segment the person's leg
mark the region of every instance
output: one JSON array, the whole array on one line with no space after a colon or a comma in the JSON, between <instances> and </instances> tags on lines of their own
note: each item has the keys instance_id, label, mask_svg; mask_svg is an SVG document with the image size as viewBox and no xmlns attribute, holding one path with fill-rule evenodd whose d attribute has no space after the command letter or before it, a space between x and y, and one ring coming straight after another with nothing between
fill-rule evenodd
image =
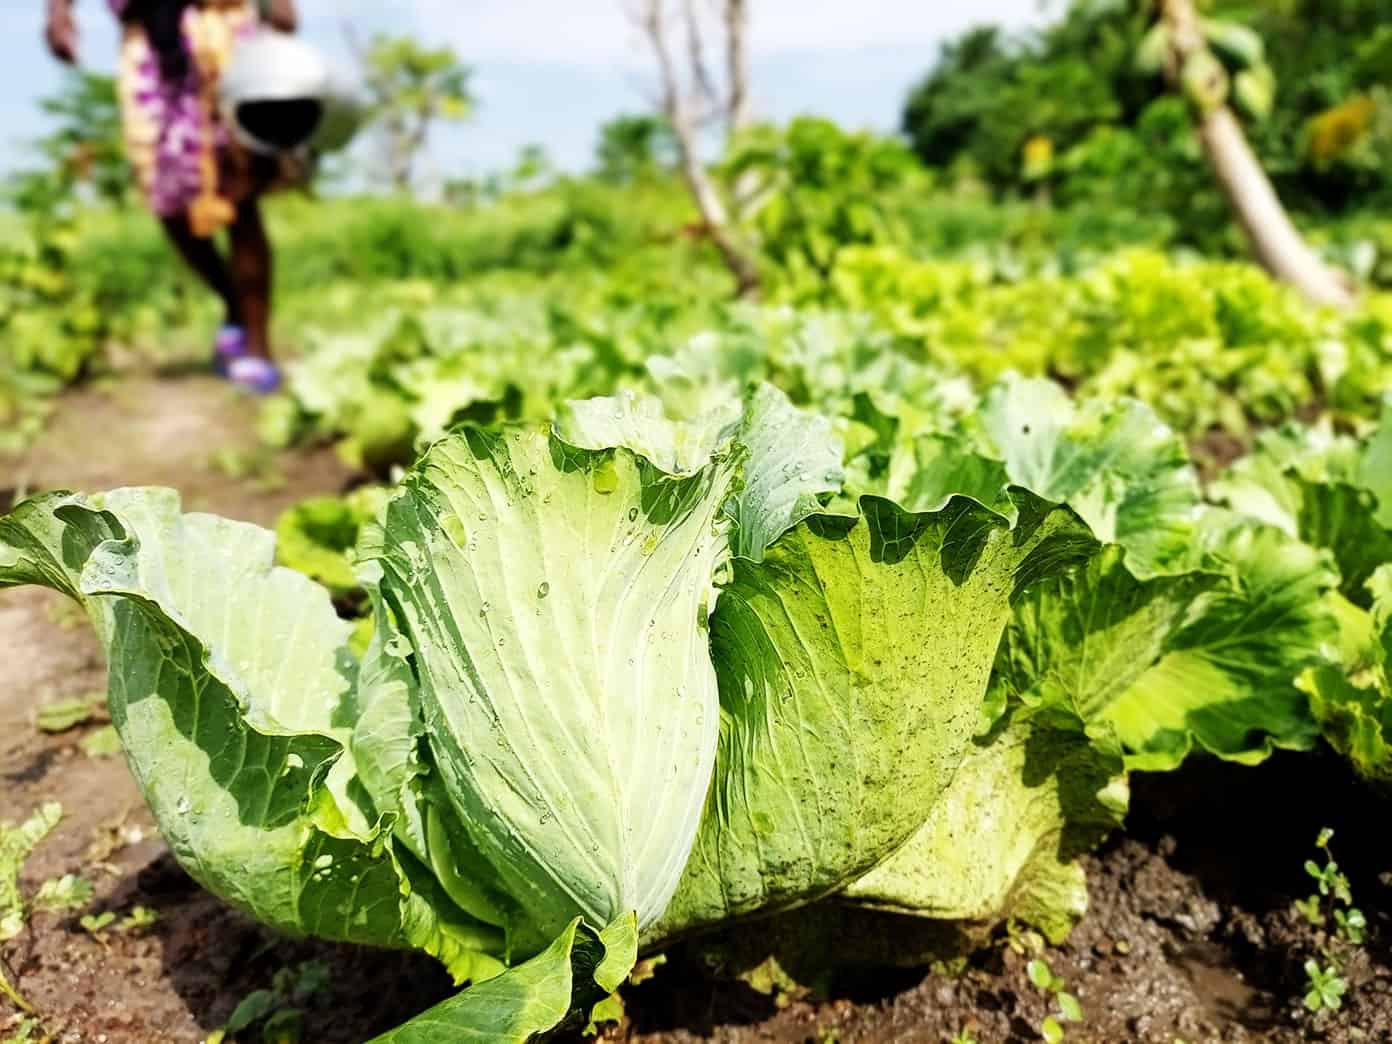
<instances>
[{"instance_id":1,"label":"person's leg","mask_svg":"<svg viewBox=\"0 0 1392 1044\"><path fill-rule=\"evenodd\" d=\"M270 359L270 332L272 256L257 197L252 195L238 204L236 218L230 228L232 281L238 318L246 333L246 341L249 354L266 359Z\"/></svg>"},{"instance_id":2,"label":"person's leg","mask_svg":"<svg viewBox=\"0 0 1392 1044\"><path fill-rule=\"evenodd\" d=\"M223 258L212 239L195 236L186 215L161 219L168 239L191 270L217 295L224 305L227 323L237 325L241 322L233 278Z\"/></svg>"}]
</instances>

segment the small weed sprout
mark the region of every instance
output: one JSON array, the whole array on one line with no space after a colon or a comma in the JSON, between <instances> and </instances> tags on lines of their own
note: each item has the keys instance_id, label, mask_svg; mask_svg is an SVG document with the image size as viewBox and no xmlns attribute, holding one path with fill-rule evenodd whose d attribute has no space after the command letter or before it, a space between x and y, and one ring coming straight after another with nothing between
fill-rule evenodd
<instances>
[{"instance_id":1,"label":"small weed sprout","mask_svg":"<svg viewBox=\"0 0 1392 1044\"><path fill-rule=\"evenodd\" d=\"M31 904L32 909L52 913L70 913L84 908L93 898L93 886L82 878L73 874L66 874L61 877L45 881L33 898Z\"/></svg>"},{"instance_id":2,"label":"small weed sprout","mask_svg":"<svg viewBox=\"0 0 1392 1044\"><path fill-rule=\"evenodd\" d=\"M150 928L158 922L159 916L157 912L138 904L116 925L116 930L124 934L133 934L145 931Z\"/></svg>"},{"instance_id":3,"label":"small weed sprout","mask_svg":"<svg viewBox=\"0 0 1392 1044\"><path fill-rule=\"evenodd\" d=\"M42 1028L38 1020L34 1018L25 1016L20 1018L0 1044L39 1044L49 1038L39 1036Z\"/></svg>"},{"instance_id":4,"label":"small weed sprout","mask_svg":"<svg viewBox=\"0 0 1392 1044\"><path fill-rule=\"evenodd\" d=\"M108 911L85 915L79 919L79 926L95 940L104 945L106 944L106 930L114 923L116 916L114 912Z\"/></svg>"},{"instance_id":5,"label":"small weed sprout","mask_svg":"<svg viewBox=\"0 0 1392 1044\"><path fill-rule=\"evenodd\" d=\"M1080 1003L1075 995L1067 991L1065 980L1054 973L1046 961L1036 957L1027 964L1027 973L1031 982L1042 992L1053 997L1058 1007L1057 1012L1045 1017L1040 1026L1041 1037L1049 1044L1057 1044L1065 1039L1064 1023L1084 1021L1084 1013Z\"/></svg>"},{"instance_id":6,"label":"small weed sprout","mask_svg":"<svg viewBox=\"0 0 1392 1044\"><path fill-rule=\"evenodd\" d=\"M1325 827L1316 838L1316 847L1323 853L1324 865L1320 865L1313 859L1307 859L1303 867L1316 884L1316 892L1294 904L1298 912L1315 927L1328 929L1332 921L1334 932L1319 948L1318 958L1306 960L1304 967L1308 988L1304 998L1304 1007L1313 1012L1340 1009L1349 985L1343 975L1347 959L1346 949L1360 947L1366 939L1367 923L1364 913L1354 906L1350 883L1334 858L1330 847L1333 831Z\"/></svg>"},{"instance_id":7,"label":"small weed sprout","mask_svg":"<svg viewBox=\"0 0 1392 1044\"><path fill-rule=\"evenodd\" d=\"M1003 943L1005 947L1020 956L1034 956L1042 953L1044 949L1044 939L1039 933L1022 925L1012 917L1006 924L1006 933Z\"/></svg>"},{"instance_id":8,"label":"small weed sprout","mask_svg":"<svg viewBox=\"0 0 1392 1044\"><path fill-rule=\"evenodd\" d=\"M260 1023L262 1030L261 1039L269 1044L299 1044L303 1026L303 1004L328 986L331 980L328 969L322 962L310 961L293 968L280 968L273 977L272 988L253 991L241 1000L224 1026L209 1035L204 1044L224 1044L232 1038Z\"/></svg>"},{"instance_id":9,"label":"small weed sprout","mask_svg":"<svg viewBox=\"0 0 1392 1044\"><path fill-rule=\"evenodd\" d=\"M4 997L17 1009L25 1015L32 1016L36 1014L34 1007L27 1000L9 981L6 977L4 966L0 966L0 997Z\"/></svg>"},{"instance_id":10,"label":"small weed sprout","mask_svg":"<svg viewBox=\"0 0 1392 1044\"><path fill-rule=\"evenodd\" d=\"M1347 983L1340 973L1338 964L1332 961L1322 966L1319 961L1312 958L1305 962L1304 969L1309 987L1304 999L1305 1007L1311 1011L1336 1010L1341 1007L1344 994L1347 990Z\"/></svg>"}]
</instances>

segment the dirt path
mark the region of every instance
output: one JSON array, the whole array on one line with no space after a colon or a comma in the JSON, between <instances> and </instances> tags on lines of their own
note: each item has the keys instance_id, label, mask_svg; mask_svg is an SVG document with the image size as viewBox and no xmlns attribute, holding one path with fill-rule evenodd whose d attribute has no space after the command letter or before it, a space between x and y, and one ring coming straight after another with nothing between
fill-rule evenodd
<instances>
[{"instance_id":1,"label":"dirt path","mask_svg":"<svg viewBox=\"0 0 1392 1044\"><path fill-rule=\"evenodd\" d=\"M1169 778L1137 780L1131 832L1089 862L1093 910L1068 945L1049 957L1088 1013L1067 1039L1100 1042L1392 1041L1391 891L1381 873L1392 868L1387 807L1348 781L1346 768L1333 759L1287 756L1258 771L1199 765ZM73 916L35 915L19 939L0 947L0 969L39 1011L50 1039L65 1044L195 1044L221 1025L244 997L312 961L324 965L327 983L305 1002L305 1044L359 1044L446 996L450 986L431 960L286 940L234 913L196 887L169 858L120 757L91 758L79 745L97 724L55 737L32 725L37 705L104 690L103 660L83 621L56 596L24 590L0 593L0 820L22 819L43 801L60 800L67 815L24 870L26 894L51 877L78 872L96 887L91 909L125 915L141 904L160 917L148 931L91 936ZM914 971L866 970L827 978L821 998L755 990L708 947L678 949L650 982L626 991L630 1021L603 1039L658 1044L702 1040L730 1042L947 1042L966 1029L982 1044L1036 1041L1046 1005L1024 976L1025 958L1003 947L978 956L958 977ZM109 388L80 391L64 400L47 435L29 456L0 470L0 500L16 487L98 489L158 483L181 489L186 506L269 525L285 506L304 496L335 491L351 478L328 449L258 458L249 401L209 378L129 378ZM1317 936L1291 912L1290 902L1310 889L1301 867L1317 829L1331 825L1373 929L1370 943L1350 968L1351 993L1343 1013L1312 1020L1299 1014L1303 963ZM745 929L742 939L760 953L813 911ZM913 933L911 922L862 919L848 929L891 940ZM0 998L0 1041L18 1022L12 1008Z\"/></svg>"},{"instance_id":2,"label":"dirt path","mask_svg":"<svg viewBox=\"0 0 1392 1044\"><path fill-rule=\"evenodd\" d=\"M58 595L26 589L0 593L0 820L22 819L44 801L58 800L66 812L61 824L27 864L22 882L27 894L46 879L77 872L97 888L91 909L124 915L139 904L157 911L160 920L151 931L94 939L71 917L36 914L24 935L0 949L0 969L43 1016L45 1029L63 1044L181 1044L203 1040L248 992L269 985L277 970L312 960L330 961L335 979L323 998L342 1020L342 1032L305 1039L358 1041L420 1009L448 986L429 962L282 941L204 894L171 862L121 757L90 758L78 744L99 725L47 737L33 726L35 708L50 701L101 694L105 688L105 662L82 617ZM76 391L63 400L47 433L26 457L0 465L0 498L5 509L15 489L103 490L124 485L167 485L181 490L185 506L270 525L286 506L305 496L338 491L351 477L329 449L269 456L259 449L253 430L255 404L212 377L165 380L132 377L104 388ZM0 998L0 1040L5 1039L13 1008Z\"/></svg>"}]
</instances>

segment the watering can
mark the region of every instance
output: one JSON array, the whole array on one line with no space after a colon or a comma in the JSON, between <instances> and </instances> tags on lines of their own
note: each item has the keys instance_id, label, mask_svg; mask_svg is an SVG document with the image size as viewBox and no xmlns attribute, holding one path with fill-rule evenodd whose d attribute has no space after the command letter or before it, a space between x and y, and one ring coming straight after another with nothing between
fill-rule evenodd
<instances>
[{"instance_id":1,"label":"watering can","mask_svg":"<svg viewBox=\"0 0 1392 1044\"><path fill-rule=\"evenodd\" d=\"M264 28L239 43L221 80L219 100L225 123L242 146L256 153L275 154L305 150L319 154L345 149L365 121L366 108L357 91L337 73L323 53L300 38Z\"/></svg>"}]
</instances>

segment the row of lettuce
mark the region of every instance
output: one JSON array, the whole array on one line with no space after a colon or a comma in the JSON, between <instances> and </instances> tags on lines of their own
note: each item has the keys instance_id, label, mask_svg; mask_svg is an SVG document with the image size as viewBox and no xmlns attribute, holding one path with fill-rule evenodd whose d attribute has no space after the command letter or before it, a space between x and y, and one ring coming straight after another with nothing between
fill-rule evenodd
<instances>
[{"instance_id":1,"label":"row of lettuce","mask_svg":"<svg viewBox=\"0 0 1392 1044\"><path fill-rule=\"evenodd\" d=\"M135 774L176 857L208 889L276 928L349 942L424 949L472 987L382 1040L443 1042L471 1029L521 1041L585 1011L619 986L639 956L691 934L823 900L951 926L972 940L1011 918L1061 940L1087 906L1081 857L1125 819L1130 771L1168 771L1198 753L1248 764L1328 742L1377 786L1392 778L1388 611L1392 555L1392 427L1337 435L1329 424L1270 431L1254 453L1204 490L1181 437L1134 399L1073 398L1051 381L1009 376L980 394L833 326L780 363L788 389L746 380L738 352L716 335L656 358L617 395L562 403L547 421L462 426L435 441L392 490L359 494L356 509L287 518L282 556L316 550L322 585L275 563L275 536L250 525L183 511L171 490L41 495L0 520L0 583L54 586L84 604L111 658L109 705ZM366 628L334 611L354 589L370 610Z\"/></svg>"},{"instance_id":2,"label":"row of lettuce","mask_svg":"<svg viewBox=\"0 0 1392 1044\"><path fill-rule=\"evenodd\" d=\"M742 137L713 173L730 190L756 183L759 192L739 211L738 231L757 261L770 302L864 312L932 357L993 376L1009 367L1141 394L1179 425L1236 424L1235 414L1283 415L1352 371L1372 352L1380 360L1387 307L1373 289L1357 323L1333 324L1244 269L1173 271L1157 258L1172 246L1162 218L1093 205L1059 208L1043 202L996 202L960 187L946 188L899 143L805 118ZM448 300L460 284L502 285L588 328L609 322L590 302L628 303L623 322L652 322L629 314L636 308L690 327L689 313L715 310L729 298L732 285L678 181L658 170L620 182L586 176L518 189L483 204L444 206L399 199L275 200L269 211L278 254L279 341L291 352L304 345L306 321L359 329L380 299L422 288ZM31 437L46 397L132 353L159 360L202 354L218 316L215 303L183 272L149 216L68 203L0 215L0 420ZM1311 228L1326 253L1371 288L1385 284L1388 229L1372 218ZM1230 391L1248 394L1253 404L1215 402L1195 376L1195 362ZM1157 251L1148 264L1135 264L1136 249ZM1165 348L1153 366L1147 350Z\"/></svg>"},{"instance_id":3,"label":"row of lettuce","mask_svg":"<svg viewBox=\"0 0 1392 1044\"><path fill-rule=\"evenodd\" d=\"M369 294L351 285L323 292L304 316L304 355L291 372L288 396L270 405L263 418L263 433L275 444L326 438L341 440L348 461L381 474L413 460L417 448L460 420L548 419L557 401L609 393L616 386L641 386L647 372L716 342L723 375L738 381L771 380L802 405L819 406L823 395L890 387L904 408L927 409L968 386L982 387L1010 372L1054 378L1083 397L1134 396L1194 444L1205 468L1250 445L1256 432L1298 417L1327 416L1342 426L1375 419L1392 371L1392 296L1370 293L1349 315L1314 309L1253 267L1237 263L1179 259L1143 249L1118 253L1079 274L1043 273L1007 279L985 261L918 261L892 246L842 249L815 297L733 305L677 273L649 267L549 277L490 276L448 291L432 284L401 282Z\"/></svg>"}]
</instances>

